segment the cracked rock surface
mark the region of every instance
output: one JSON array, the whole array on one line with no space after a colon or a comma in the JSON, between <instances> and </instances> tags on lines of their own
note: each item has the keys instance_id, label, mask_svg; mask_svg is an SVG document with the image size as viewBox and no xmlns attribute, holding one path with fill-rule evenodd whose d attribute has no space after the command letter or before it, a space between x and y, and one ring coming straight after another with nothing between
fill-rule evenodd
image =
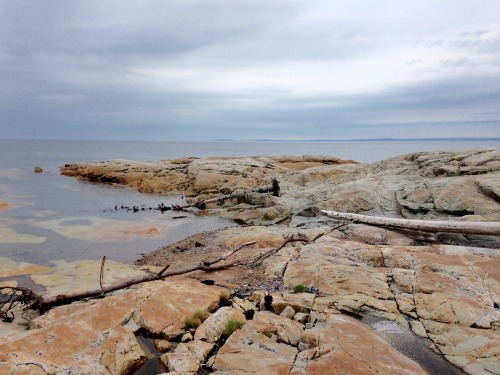
<instances>
[{"instance_id":1,"label":"cracked rock surface","mask_svg":"<svg viewBox=\"0 0 500 375\"><path fill-rule=\"evenodd\" d=\"M369 164L361 164L353 161L321 156L286 157L192 158L143 163L121 160L66 165L60 169L63 174L93 181L120 183L151 193L181 192L190 200L201 200L269 185L272 177L279 180L281 188L281 197L273 197L252 193L246 195L244 202L225 208L214 204L208 207L210 212L235 219L239 223L255 225L278 223L288 219L299 221L317 216L319 210L324 209L383 216L427 219L453 217L468 220L500 221L500 150L481 150L414 153Z\"/></svg>"},{"instance_id":2,"label":"cracked rock surface","mask_svg":"<svg viewBox=\"0 0 500 375\"><path fill-rule=\"evenodd\" d=\"M424 344L468 374L488 374L499 371L500 345L500 255L496 249L435 244L425 245L374 244L365 234L366 241L348 240L344 232L326 226L307 230L285 229L281 227L238 227L195 236L197 242L204 236L211 239L211 246L204 249L214 256L257 236L261 241L242 251L241 258L273 249L291 231L308 238L323 233L316 241L291 243L260 266L251 268L239 267L212 273L200 272L137 286L102 298L55 308L30 322L29 329L0 337L0 372L11 373L24 370L42 374L71 372L82 373L87 367L97 374L130 374L147 359L135 336L138 332L155 339L165 371L194 375L201 369L218 374L280 374L361 373L408 374L429 373L429 369L401 352L385 339L383 334L355 317L367 314L393 322L402 329L422 337ZM183 320L198 310L211 312L198 329L185 329ZM170 257L183 256L179 262L197 254L200 246L189 247L184 241L185 250ZM227 337L224 332L229 318L245 324ZM234 293L229 306L218 306L220 293L227 290ZM281 276L266 272L266 268L276 270L276 264L285 264ZM294 293L292 287L299 284L305 285L306 293ZM158 251L156 255L161 260L175 246ZM212 279L216 285L205 285L199 281ZM398 244L400 237L387 235Z\"/></svg>"},{"instance_id":3,"label":"cracked rock surface","mask_svg":"<svg viewBox=\"0 0 500 375\"><path fill-rule=\"evenodd\" d=\"M142 163L121 160L64 166L63 173L95 181L127 184L145 192L184 191L188 198L207 198L265 185L275 176L280 181L281 197L250 193L242 201L208 206L206 212L236 219L242 226L199 234L145 256L134 266L108 262L106 273L109 283L148 272L159 272L167 263L174 269L216 258L246 242L257 241L232 255L231 260L252 258L276 248L291 235L302 240L290 243L259 264L207 273L199 271L118 291L104 297L57 307L40 316L18 314L13 324L0 322L0 374L133 374L150 356L137 338L142 335L156 345L156 360L163 371L180 374L214 373L219 374L415 374L436 373L438 367L404 354L378 326L365 324L366 315L390 323L439 355L454 365L450 374L500 374L500 245L498 236L469 236L397 231L353 223L334 229L338 223L318 214L321 208L392 217L461 220L500 221L500 150L474 150L457 152L431 152L411 154L367 165L325 157L185 158L176 160ZM62 263L50 268L4 260L0 267L0 275L12 283L26 283L49 295L95 288L98 281L100 262ZM186 318L203 311L199 327L186 327ZM228 303L222 307L221 292L232 294ZM233 331L226 327L229 320L238 321ZM300 285L302 293L292 291Z\"/></svg>"}]
</instances>

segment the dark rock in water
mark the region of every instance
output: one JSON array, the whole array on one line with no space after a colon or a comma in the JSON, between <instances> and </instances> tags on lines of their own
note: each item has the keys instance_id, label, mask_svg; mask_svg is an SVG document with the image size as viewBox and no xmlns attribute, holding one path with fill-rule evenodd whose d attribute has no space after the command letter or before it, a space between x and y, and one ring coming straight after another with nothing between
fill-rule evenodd
<instances>
[{"instance_id":1,"label":"dark rock in water","mask_svg":"<svg viewBox=\"0 0 500 375\"><path fill-rule=\"evenodd\" d=\"M35 166L34 169L34 173L41 173L43 172L43 168L39 167L40 166Z\"/></svg>"}]
</instances>

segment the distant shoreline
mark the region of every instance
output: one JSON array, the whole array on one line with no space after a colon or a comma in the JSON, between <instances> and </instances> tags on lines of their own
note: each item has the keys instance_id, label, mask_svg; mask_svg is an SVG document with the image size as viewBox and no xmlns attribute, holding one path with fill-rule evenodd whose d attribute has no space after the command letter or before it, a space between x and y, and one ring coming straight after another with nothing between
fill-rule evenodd
<instances>
[{"instance_id":1,"label":"distant shoreline","mask_svg":"<svg viewBox=\"0 0 500 375\"><path fill-rule=\"evenodd\" d=\"M444 142L467 141L473 142L474 141L482 142L487 141L500 141L500 138L368 138L366 139L318 139L306 140L302 139L296 140L270 139L237 140L231 139L215 139L210 141L225 142L407 142L416 142L414 141L424 142L428 141L433 142Z\"/></svg>"},{"instance_id":2,"label":"distant shoreline","mask_svg":"<svg viewBox=\"0 0 500 375\"><path fill-rule=\"evenodd\" d=\"M19 138L0 138L0 141L26 141L33 142L40 141L44 142L48 141L61 142L165 142L169 143L188 142L208 143L213 142L284 142L296 143L301 142L330 142L334 143L347 142L500 142L500 137L488 138L375 138L353 139L295 139L291 140L283 139L249 139L245 140L237 139L215 139L193 140L164 140L160 139L150 140L139 139L135 140L117 139L113 140L109 139L101 139L97 140L93 139L41 139Z\"/></svg>"}]
</instances>

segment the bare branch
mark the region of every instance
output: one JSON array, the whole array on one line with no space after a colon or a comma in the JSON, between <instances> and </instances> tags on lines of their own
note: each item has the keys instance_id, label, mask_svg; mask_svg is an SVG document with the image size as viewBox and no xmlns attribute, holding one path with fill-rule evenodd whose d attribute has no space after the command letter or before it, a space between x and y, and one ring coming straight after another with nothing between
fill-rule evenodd
<instances>
[{"instance_id":1,"label":"bare branch","mask_svg":"<svg viewBox=\"0 0 500 375\"><path fill-rule=\"evenodd\" d=\"M102 291L103 288L103 274L104 266L106 258L106 256L103 256L102 263L101 262L100 279L100 285Z\"/></svg>"}]
</instances>

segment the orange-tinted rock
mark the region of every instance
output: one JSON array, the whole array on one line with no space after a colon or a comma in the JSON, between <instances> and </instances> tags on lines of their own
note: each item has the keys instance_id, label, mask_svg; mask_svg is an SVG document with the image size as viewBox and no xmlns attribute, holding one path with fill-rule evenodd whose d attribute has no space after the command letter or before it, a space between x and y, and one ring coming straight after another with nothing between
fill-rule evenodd
<instances>
[{"instance_id":1,"label":"orange-tinted rock","mask_svg":"<svg viewBox=\"0 0 500 375\"><path fill-rule=\"evenodd\" d=\"M224 373L243 374L247 373L260 374L288 374L292 366L297 350L296 348L282 343L278 343L274 340L261 333L256 332L247 324L241 329L232 334L217 354L213 368L216 373Z\"/></svg>"},{"instance_id":2,"label":"orange-tinted rock","mask_svg":"<svg viewBox=\"0 0 500 375\"><path fill-rule=\"evenodd\" d=\"M295 375L304 374L406 374L428 374L419 365L396 350L367 326L357 320L343 315L330 314L323 326L319 325L311 329L304 331L301 341L308 350L300 352L290 373Z\"/></svg>"},{"instance_id":3,"label":"orange-tinted rock","mask_svg":"<svg viewBox=\"0 0 500 375\"><path fill-rule=\"evenodd\" d=\"M31 330L0 337L0 374L5 369L12 369L16 366L28 363L34 364L47 373L67 372L78 373L100 373L127 374L146 360L145 355L134 334L138 325L154 334L163 334L167 337L176 336L184 332L182 325L185 317L199 309L206 309L217 304L222 288L200 284L199 281L188 278L173 278L166 281L158 281L139 285L129 290L119 292L106 298L54 308L31 322Z\"/></svg>"},{"instance_id":4,"label":"orange-tinted rock","mask_svg":"<svg viewBox=\"0 0 500 375\"><path fill-rule=\"evenodd\" d=\"M218 303L220 293L226 290L219 287L202 285L199 281L188 278L180 278L177 283L175 278L164 282L159 282L149 283L143 287L147 290L151 290L149 297L138 307L136 319L137 323L153 334L162 334L167 337L175 337L181 333L184 325L184 319L192 314L197 310L209 310Z\"/></svg>"}]
</instances>

